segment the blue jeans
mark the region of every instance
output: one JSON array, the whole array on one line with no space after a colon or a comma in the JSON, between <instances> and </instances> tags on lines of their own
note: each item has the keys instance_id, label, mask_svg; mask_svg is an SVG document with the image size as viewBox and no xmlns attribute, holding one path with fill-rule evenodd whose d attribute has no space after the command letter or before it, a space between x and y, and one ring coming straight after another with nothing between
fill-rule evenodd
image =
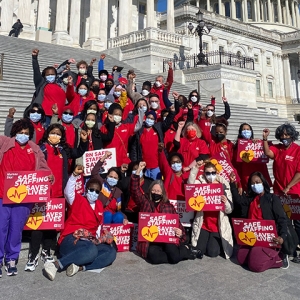
<instances>
[{"instance_id":1,"label":"blue jeans","mask_svg":"<svg viewBox=\"0 0 300 300\"><path fill-rule=\"evenodd\" d=\"M83 270L88 270L104 268L113 263L116 258L116 251L111 245L103 244L96 245L89 241L82 240L78 240L76 244L74 244L75 239L71 233L65 237L62 242L59 250L61 257L58 261L61 269L63 269L67 267L73 263L79 266L83 266Z\"/></svg>"},{"instance_id":2,"label":"blue jeans","mask_svg":"<svg viewBox=\"0 0 300 300\"><path fill-rule=\"evenodd\" d=\"M113 214L109 211L105 211L103 215L103 224L113 224L111 223L118 224L123 224L124 216L121 212L117 212Z\"/></svg>"},{"instance_id":3,"label":"blue jeans","mask_svg":"<svg viewBox=\"0 0 300 300\"><path fill-rule=\"evenodd\" d=\"M146 169L145 176L150 178L154 180L162 179L161 178L161 173L159 167L151 169Z\"/></svg>"}]
</instances>

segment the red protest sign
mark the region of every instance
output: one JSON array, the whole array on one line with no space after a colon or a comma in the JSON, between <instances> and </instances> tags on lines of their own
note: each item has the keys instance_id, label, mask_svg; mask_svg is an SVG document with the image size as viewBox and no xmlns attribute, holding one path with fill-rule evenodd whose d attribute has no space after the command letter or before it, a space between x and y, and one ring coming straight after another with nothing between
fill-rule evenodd
<instances>
[{"instance_id":1,"label":"red protest sign","mask_svg":"<svg viewBox=\"0 0 300 300\"><path fill-rule=\"evenodd\" d=\"M235 233L236 240L239 245L256 246L272 248L280 248L280 245L273 242L273 238L278 236L276 228L275 220L264 220L242 219L232 219L233 228Z\"/></svg>"},{"instance_id":2,"label":"red protest sign","mask_svg":"<svg viewBox=\"0 0 300 300\"><path fill-rule=\"evenodd\" d=\"M24 228L24 230L60 230L64 228L65 212L65 198L54 198L45 203L36 203L32 209Z\"/></svg>"},{"instance_id":3,"label":"red protest sign","mask_svg":"<svg viewBox=\"0 0 300 300\"><path fill-rule=\"evenodd\" d=\"M194 212L192 211L188 211L186 207L186 202L183 200L169 200L169 201L174 207L179 216L181 224L185 227L191 227L191 220L195 219L194 218Z\"/></svg>"},{"instance_id":4,"label":"red protest sign","mask_svg":"<svg viewBox=\"0 0 300 300\"><path fill-rule=\"evenodd\" d=\"M50 198L50 183L48 177L52 173L49 171L41 171L29 172L23 171L17 172L6 172L5 175L4 184L3 203L6 204L32 203L39 202L47 202Z\"/></svg>"},{"instance_id":5,"label":"red protest sign","mask_svg":"<svg viewBox=\"0 0 300 300\"><path fill-rule=\"evenodd\" d=\"M114 148L110 148L106 149L90 151L86 151L83 156L84 175L87 176L91 175L91 172L94 167L99 160L104 156L106 151L108 151L112 153L111 157L107 158L104 162L101 171L100 169L100 173L107 173L107 172L111 167L115 167L116 165L116 149Z\"/></svg>"},{"instance_id":6,"label":"red protest sign","mask_svg":"<svg viewBox=\"0 0 300 300\"><path fill-rule=\"evenodd\" d=\"M130 250L132 233L134 226L133 224L129 224L125 225L121 224L104 224L102 227L103 230L107 230L110 231L115 238L115 241L119 252L129 251Z\"/></svg>"},{"instance_id":7,"label":"red protest sign","mask_svg":"<svg viewBox=\"0 0 300 300\"><path fill-rule=\"evenodd\" d=\"M219 175L227 181L230 182L230 175L233 171L235 173L237 182L241 181L240 180L240 178L235 168L234 168L224 152L221 152L212 156L211 161L216 167L216 169Z\"/></svg>"},{"instance_id":8,"label":"red protest sign","mask_svg":"<svg viewBox=\"0 0 300 300\"><path fill-rule=\"evenodd\" d=\"M177 243L178 239L175 235L173 228L179 228L179 218L178 214L173 214L151 213L145 213L139 212L138 236L138 241L143 242L150 242L173 243Z\"/></svg>"},{"instance_id":9,"label":"red protest sign","mask_svg":"<svg viewBox=\"0 0 300 300\"><path fill-rule=\"evenodd\" d=\"M280 197L279 195L284 210L289 218L292 220L300 220L300 200L299 196L295 195L281 195Z\"/></svg>"},{"instance_id":10,"label":"red protest sign","mask_svg":"<svg viewBox=\"0 0 300 300\"><path fill-rule=\"evenodd\" d=\"M225 211L225 204L221 201L221 197L224 193L222 184L185 184L185 190L186 206L188 211Z\"/></svg>"},{"instance_id":11,"label":"red protest sign","mask_svg":"<svg viewBox=\"0 0 300 300\"><path fill-rule=\"evenodd\" d=\"M238 139L238 141L237 162L256 163L267 163L269 162L269 158L264 154L263 147L263 141L259 140L255 143L250 140L242 139Z\"/></svg>"}]
</instances>

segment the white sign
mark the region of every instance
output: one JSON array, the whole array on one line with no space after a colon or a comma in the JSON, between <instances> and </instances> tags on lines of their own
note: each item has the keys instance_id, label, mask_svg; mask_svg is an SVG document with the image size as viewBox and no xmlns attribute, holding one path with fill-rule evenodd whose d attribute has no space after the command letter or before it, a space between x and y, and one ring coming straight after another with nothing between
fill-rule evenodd
<instances>
[{"instance_id":1,"label":"white sign","mask_svg":"<svg viewBox=\"0 0 300 300\"><path fill-rule=\"evenodd\" d=\"M117 163L116 162L116 149L114 148L107 148L109 149L105 149L90 151L86 151L83 156L84 176L88 176L91 175L91 172L98 161L104 156L106 151L112 152L112 156L108 158L104 161L103 165L99 173L107 173L108 170L112 167L116 167Z\"/></svg>"},{"instance_id":2,"label":"white sign","mask_svg":"<svg viewBox=\"0 0 300 300\"><path fill-rule=\"evenodd\" d=\"M185 227L191 227L191 222L192 221L189 221L194 219L194 211L186 211L186 204L185 200L169 200L169 201L174 207L179 216L181 224Z\"/></svg>"}]
</instances>

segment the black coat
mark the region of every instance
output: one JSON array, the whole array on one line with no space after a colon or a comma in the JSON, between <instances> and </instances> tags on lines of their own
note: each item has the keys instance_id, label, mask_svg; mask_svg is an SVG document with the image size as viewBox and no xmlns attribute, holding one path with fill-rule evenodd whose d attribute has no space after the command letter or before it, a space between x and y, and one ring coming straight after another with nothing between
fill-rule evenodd
<instances>
[{"instance_id":1,"label":"black coat","mask_svg":"<svg viewBox=\"0 0 300 300\"><path fill-rule=\"evenodd\" d=\"M260 199L260 204L262 212L263 219L268 220L275 220L276 225L278 234L281 237L285 240L287 236L287 217L285 213L280 200L278 196L269 193L265 193ZM235 183L231 183L230 186L233 199L234 205L240 207L241 218L248 218L248 213L250 204L255 198L255 196L239 195L237 188Z\"/></svg>"}]
</instances>

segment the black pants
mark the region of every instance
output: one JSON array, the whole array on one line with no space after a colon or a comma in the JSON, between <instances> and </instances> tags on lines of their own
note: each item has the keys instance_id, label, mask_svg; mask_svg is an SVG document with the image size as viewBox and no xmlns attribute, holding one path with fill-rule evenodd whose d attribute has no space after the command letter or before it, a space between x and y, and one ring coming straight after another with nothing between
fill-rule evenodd
<instances>
[{"instance_id":1,"label":"black pants","mask_svg":"<svg viewBox=\"0 0 300 300\"><path fill-rule=\"evenodd\" d=\"M128 211L130 210L125 210L125 212L124 212L127 217L128 221L134 223L138 223L139 214L138 212Z\"/></svg>"},{"instance_id":2,"label":"black pants","mask_svg":"<svg viewBox=\"0 0 300 300\"><path fill-rule=\"evenodd\" d=\"M164 243L150 243L147 256L147 260L152 264L161 264L165 263L176 264L182 260L186 260L190 258L190 250L184 245L182 245L178 246L174 244Z\"/></svg>"},{"instance_id":3,"label":"black pants","mask_svg":"<svg viewBox=\"0 0 300 300\"><path fill-rule=\"evenodd\" d=\"M200 235L197 244L197 249L201 250L202 253L210 257L216 257L221 254L221 250L223 252L221 240L219 233L210 232L206 230L202 229L201 230Z\"/></svg>"},{"instance_id":4,"label":"black pants","mask_svg":"<svg viewBox=\"0 0 300 300\"><path fill-rule=\"evenodd\" d=\"M19 33L19 30L12 29L9 33L9 36L12 36L13 33L15 37L18 37Z\"/></svg>"},{"instance_id":5,"label":"black pants","mask_svg":"<svg viewBox=\"0 0 300 300\"><path fill-rule=\"evenodd\" d=\"M30 248L31 257L35 258L38 254L40 249L40 245L42 244L42 249L46 250L50 255L50 249L53 249L56 244L56 240L57 232L54 230L34 230L36 231L32 231L31 237Z\"/></svg>"}]
</instances>

